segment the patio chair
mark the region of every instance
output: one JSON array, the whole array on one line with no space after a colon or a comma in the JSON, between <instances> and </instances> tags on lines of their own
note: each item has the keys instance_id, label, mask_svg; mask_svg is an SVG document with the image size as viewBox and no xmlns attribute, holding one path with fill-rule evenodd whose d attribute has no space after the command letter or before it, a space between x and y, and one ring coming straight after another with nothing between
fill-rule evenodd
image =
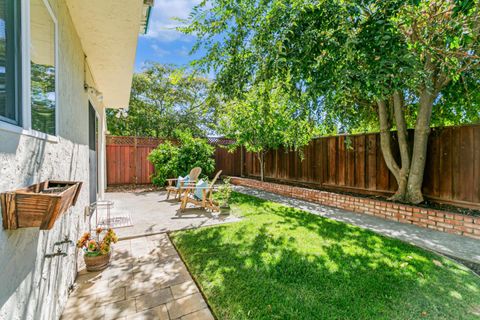
<instances>
[{"instance_id":1,"label":"patio chair","mask_svg":"<svg viewBox=\"0 0 480 320\"><path fill-rule=\"evenodd\" d=\"M184 188L184 190L180 211L183 212L189 202L195 205L205 209L209 209L213 211L220 211L219 206L214 202L213 197L214 185L218 178L222 172L220 169L211 181L209 186L199 186L198 184L194 186L190 185Z\"/></svg>"},{"instance_id":2,"label":"patio chair","mask_svg":"<svg viewBox=\"0 0 480 320\"><path fill-rule=\"evenodd\" d=\"M175 194L175 198L179 197L179 202L180 200L180 196L182 191L184 187L190 185L194 185L197 181L200 174L202 170L200 167L196 167L191 170L189 174L187 183L184 183L186 182L178 179L179 178L167 179L168 185L166 189L167 191L167 199L169 199L170 193L174 193Z\"/></svg>"}]
</instances>

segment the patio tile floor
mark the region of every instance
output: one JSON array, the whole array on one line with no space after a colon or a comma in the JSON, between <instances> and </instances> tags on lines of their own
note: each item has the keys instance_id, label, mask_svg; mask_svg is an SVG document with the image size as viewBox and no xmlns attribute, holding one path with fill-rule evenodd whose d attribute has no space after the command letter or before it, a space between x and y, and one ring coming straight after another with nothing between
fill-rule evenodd
<instances>
[{"instance_id":1,"label":"patio tile floor","mask_svg":"<svg viewBox=\"0 0 480 320\"><path fill-rule=\"evenodd\" d=\"M129 227L114 228L117 234L120 238L132 238L146 235L199 227L204 226L239 221L240 219L232 215L221 215L209 212L201 208L194 208L191 204L184 212L180 212L180 202L171 197L167 200L165 191L156 191L154 192L110 192L105 194L105 199L113 201L114 204L111 210L111 216L121 216L130 215L133 225ZM105 210L100 210L100 215L106 215Z\"/></svg>"},{"instance_id":2,"label":"patio tile floor","mask_svg":"<svg viewBox=\"0 0 480 320\"><path fill-rule=\"evenodd\" d=\"M120 241L115 245L110 266L101 272L82 272L78 275L75 288L70 296L61 319L162 319L169 320L184 319L210 320L214 319L207 305L179 256L165 233L161 234Z\"/></svg>"}]
</instances>

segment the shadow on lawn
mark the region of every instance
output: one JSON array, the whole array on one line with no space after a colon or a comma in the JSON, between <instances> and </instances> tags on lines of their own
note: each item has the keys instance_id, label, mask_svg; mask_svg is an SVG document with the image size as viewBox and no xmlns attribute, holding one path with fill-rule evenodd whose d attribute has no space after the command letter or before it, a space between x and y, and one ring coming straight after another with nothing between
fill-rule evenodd
<instances>
[{"instance_id":1,"label":"shadow on lawn","mask_svg":"<svg viewBox=\"0 0 480 320\"><path fill-rule=\"evenodd\" d=\"M474 318L479 307L480 295L480 281L469 272L448 260L397 240L383 237L372 232L244 195L234 194L232 201L237 209L245 213L246 219L240 223L212 228L205 228L174 234L173 238L192 273L203 289L213 310L219 319L366 319L377 318L400 319L425 318L437 319L450 318Z\"/></svg>"}]
</instances>

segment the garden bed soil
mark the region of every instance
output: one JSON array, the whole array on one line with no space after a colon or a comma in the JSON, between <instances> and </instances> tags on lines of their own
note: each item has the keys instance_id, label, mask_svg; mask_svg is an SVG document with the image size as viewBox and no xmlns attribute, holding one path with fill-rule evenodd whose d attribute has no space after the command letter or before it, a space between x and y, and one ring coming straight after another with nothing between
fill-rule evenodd
<instances>
[{"instance_id":1,"label":"garden bed soil","mask_svg":"<svg viewBox=\"0 0 480 320\"><path fill-rule=\"evenodd\" d=\"M348 191L344 191L334 190L330 188L323 188L315 184L304 183L300 182L294 182L282 180L266 178L265 177L264 182L268 182L304 188L316 190L338 194L347 195L357 197L372 199L393 203L402 204L408 204L395 201L389 200L388 196L377 195L358 193ZM415 206L421 208L431 209L450 212L455 214L461 214L471 216L480 217L480 210L467 208L446 204L436 202L426 199L423 203L415 205L409 204L407 205ZM260 181L260 178L255 176L247 176L244 178Z\"/></svg>"}]
</instances>

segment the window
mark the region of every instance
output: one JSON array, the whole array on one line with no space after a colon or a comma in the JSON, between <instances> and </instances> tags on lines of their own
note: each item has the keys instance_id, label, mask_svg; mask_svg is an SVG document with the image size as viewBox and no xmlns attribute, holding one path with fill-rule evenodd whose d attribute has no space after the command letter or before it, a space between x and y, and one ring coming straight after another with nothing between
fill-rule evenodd
<instances>
[{"instance_id":1,"label":"window","mask_svg":"<svg viewBox=\"0 0 480 320\"><path fill-rule=\"evenodd\" d=\"M31 77L31 125L32 129L53 135L56 134L56 43L56 23L50 9L43 0L30 0L30 33L31 39L30 43Z\"/></svg>"},{"instance_id":2,"label":"window","mask_svg":"<svg viewBox=\"0 0 480 320\"><path fill-rule=\"evenodd\" d=\"M21 114L20 110L21 100L20 80L21 70L20 63L21 59L20 48L20 1L14 0L0 0L0 120L15 124L20 126L21 120Z\"/></svg>"}]
</instances>

